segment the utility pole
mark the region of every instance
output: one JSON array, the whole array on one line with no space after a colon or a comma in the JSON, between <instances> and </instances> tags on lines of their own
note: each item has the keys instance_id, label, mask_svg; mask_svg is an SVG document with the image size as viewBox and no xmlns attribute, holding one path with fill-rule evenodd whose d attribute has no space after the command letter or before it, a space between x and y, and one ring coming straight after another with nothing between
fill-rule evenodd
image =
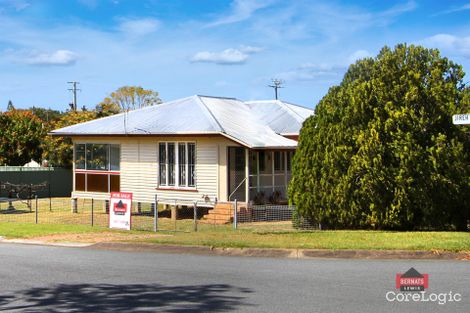
<instances>
[{"instance_id":1,"label":"utility pole","mask_svg":"<svg viewBox=\"0 0 470 313\"><path fill-rule=\"evenodd\" d=\"M268 85L268 87L270 87L274 89L275 93L275 99L278 100L278 89L281 88L286 88L281 86L284 82L282 80L278 79L272 79L272 81L273 85Z\"/></svg>"},{"instance_id":2,"label":"utility pole","mask_svg":"<svg viewBox=\"0 0 470 313\"><path fill-rule=\"evenodd\" d=\"M68 90L73 92L73 101L71 105L72 110L75 111L77 110L77 91L81 91L81 89L77 89L77 84L79 84L79 82L75 81L71 81L66 83L71 84L72 84L72 88L69 88Z\"/></svg>"}]
</instances>

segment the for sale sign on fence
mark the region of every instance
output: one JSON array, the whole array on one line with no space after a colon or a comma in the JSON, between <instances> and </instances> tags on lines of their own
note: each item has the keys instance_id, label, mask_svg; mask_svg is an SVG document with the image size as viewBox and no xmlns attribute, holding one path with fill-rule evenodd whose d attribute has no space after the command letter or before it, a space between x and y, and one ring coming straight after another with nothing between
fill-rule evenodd
<instances>
[{"instance_id":1,"label":"for sale sign on fence","mask_svg":"<svg viewBox=\"0 0 470 313\"><path fill-rule=\"evenodd\" d=\"M118 229L131 230L131 215L132 197L132 193L120 192L111 192L110 200L109 217L109 227Z\"/></svg>"}]
</instances>

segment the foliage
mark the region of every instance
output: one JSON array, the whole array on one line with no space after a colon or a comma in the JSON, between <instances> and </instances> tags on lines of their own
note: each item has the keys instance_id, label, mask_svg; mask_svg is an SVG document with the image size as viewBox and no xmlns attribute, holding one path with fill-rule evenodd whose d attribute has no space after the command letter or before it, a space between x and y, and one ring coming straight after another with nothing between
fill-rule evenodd
<instances>
[{"instance_id":1,"label":"foliage","mask_svg":"<svg viewBox=\"0 0 470 313\"><path fill-rule=\"evenodd\" d=\"M116 114L120 112L121 110L118 104L115 103L110 97L106 97L105 99L96 106L96 112L98 117L104 117Z\"/></svg>"},{"instance_id":2,"label":"foliage","mask_svg":"<svg viewBox=\"0 0 470 313\"><path fill-rule=\"evenodd\" d=\"M162 101L158 96L158 92L145 89L139 86L123 86L113 92L100 103L97 105L96 109L100 116L108 116L123 111L132 110L148 106L160 104Z\"/></svg>"},{"instance_id":3,"label":"foliage","mask_svg":"<svg viewBox=\"0 0 470 313\"><path fill-rule=\"evenodd\" d=\"M44 123L49 124L59 120L65 114L57 110L50 109L48 109L32 106L29 110L33 113L32 114L36 116L44 122Z\"/></svg>"},{"instance_id":4,"label":"foliage","mask_svg":"<svg viewBox=\"0 0 470 313\"><path fill-rule=\"evenodd\" d=\"M467 113L469 108L469 90L463 84L464 74L460 66L440 56L439 51L401 44L392 49L384 47L376 58L363 59L350 66L340 85L332 87L315 109L315 115L306 120L300 134L298 150L293 160L293 176L289 189L290 199L296 204L299 215L312 218L325 226L334 227L392 229L410 229L430 227L437 229L449 228L466 229L466 223L470 215L470 203L468 196L470 189L470 142L465 127L452 125L452 114Z\"/></svg>"},{"instance_id":5,"label":"foliage","mask_svg":"<svg viewBox=\"0 0 470 313\"><path fill-rule=\"evenodd\" d=\"M40 146L42 139L46 132L40 119L35 116L28 110L17 110L13 108L10 111L0 114L0 164L5 165L23 165L32 160L40 161L42 150Z\"/></svg>"},{"instance_id":6,"label":"foliage","mask_svg":"<svg viewBox=\"0 0 470 313\"><path fill-rule=\"evenodd\" d=\"M44 152L43 154L43 158L47 159L51 165L55 166L72 167L73 155L73 147L71 138L58 137L54 136L48 136L44 138L43 147ZM51 129L57 129L88 121L96 118L96 112L92 111L68 111L61 119L51 124Z\"/></svg>"}]
</instances>

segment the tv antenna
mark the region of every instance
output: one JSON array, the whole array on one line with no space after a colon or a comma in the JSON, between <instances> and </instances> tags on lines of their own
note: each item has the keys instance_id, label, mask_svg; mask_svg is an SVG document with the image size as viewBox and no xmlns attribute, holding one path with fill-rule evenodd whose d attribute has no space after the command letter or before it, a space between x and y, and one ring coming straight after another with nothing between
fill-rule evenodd
<instances>
[{"instance_id":1,"label":"tv antenna","mask_svg":"<svg viewBox=\"0 0 470 313\"><path fill-rule=\"evenodd\" d=\"M274 89L275 93L275 99L278 100L278 89L282 88L286 88L281 85L285 82L283 80L279 79L272 79L272 85L268 85L268 87L270 87Z\"/></svg>"}]
</instances>

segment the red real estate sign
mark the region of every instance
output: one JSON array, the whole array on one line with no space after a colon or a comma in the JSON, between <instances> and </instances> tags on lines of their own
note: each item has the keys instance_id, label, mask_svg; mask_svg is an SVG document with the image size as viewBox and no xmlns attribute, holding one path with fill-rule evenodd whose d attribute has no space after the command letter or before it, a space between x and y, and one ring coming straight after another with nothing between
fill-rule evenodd
<instances>
[{"instance_id":1,"label":"red real estate sign","mask_svg":"<svg viewBox=\"0 0 470 313\"><path fill-rule=\"evenodd\" d=\"M111 192L110 199L109 222L109 228L129 230L131 229L131 215L132 197L132 193L122 192Z\"/></svg>"}]
</instances>

